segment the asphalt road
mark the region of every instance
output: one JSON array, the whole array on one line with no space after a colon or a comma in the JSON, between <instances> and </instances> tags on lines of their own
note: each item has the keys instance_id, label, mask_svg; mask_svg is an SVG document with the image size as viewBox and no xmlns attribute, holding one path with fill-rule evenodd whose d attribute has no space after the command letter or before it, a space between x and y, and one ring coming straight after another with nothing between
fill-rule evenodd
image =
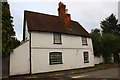
<instances>
[{"instance_id":1,"label":"asphalt road","mask_svg":"<svg viewBox=\"0 0 120 80\"><path fill-rule=\"evenodd\" d=\"M1 80L2 76L2 62L0 58L0 80Z\"/></svg>"},{"instance_id":2,"label":"asphalt road","mask_svg":"<svg viewBox=\"0 0 120 80\"><path fill-rule=\"evenodd\" d=\"M21 78L19 77L17 78L18 77L14 78L16 77L11 78L13 77L9 78L5 78L1 80L120 80L120 76L119 78L120 74L118 75L119 72L117 71L120 70L120 69L117 68L119 67L114 67L112 68L106 69L94 71L82 73L70 75L67 76L66 74L64 77L64 75L60 77L52 78L38 78L40 77L36 78L38 77L34 78L36 77L31 78L27 78L21 77Z\"/></svg>"},{"instance_id":3,"label":"asphalt road","mask_svg":"<svg viewBox=\"0 0 120 80\"><path fill-rule=\"evenodd\" d=\"M118 78L119 75L120 77L120 74L118 74L118 67L114 67L116 68L107 69L95 71L84 73L73 75L68 76L66 77L75 78Z\"/></svg>"}]
</instances>

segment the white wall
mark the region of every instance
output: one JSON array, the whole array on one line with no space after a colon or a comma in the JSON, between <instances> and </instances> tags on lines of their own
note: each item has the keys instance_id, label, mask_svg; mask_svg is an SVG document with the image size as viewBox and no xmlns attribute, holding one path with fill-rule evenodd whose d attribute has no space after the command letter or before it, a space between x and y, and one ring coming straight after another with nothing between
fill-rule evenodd
<instances>
[{"instance_id":1,"label":"white wall","mask_svg":"<svg viewBox=\"0 0 120 80\"><path fill-rule=\"evenodd\" d=\"M10 75L15 75L24 74L28 74L30 70L29 69L29 41L28 41L24 43L15 49L14 50L12 54L11 52L10 59Z\"/></svg>"},{"instance_id":2,"label":"white wall","mask_svg":"<svg viewBox=\"0 0 120 80\"><path fill-rule=\"evenodd\" d=\"M61 38L62 36L62 44L53 44L53 33L36 32L32 32L31 36L32 40L31 38L31 43L32 47L31 45L32 51L31 49L32 57L32 73L46 72L60 70L73 69L77 68L81 68L90 66L94 66L94 57L93 52L91 39L90 38L86 38L88 39L88 46L82 45L82 40L80 36L67 35L63 34L62 34ZM51 65L49 65L49 52L62 52L62 54L63 64ZM84 63L83 53L84 51L88 51L89 53L89 63Z\"/></svg>"},{"instance_id":3,"label":"white wall","mask_svg":"<svg viewBox=\"0 0 120 80\"><path fill-rule=\"evenodd\" d=\"M89 50L85 50L79 49L80 50L74 49L69 49L71 50L63 49L32 49L32 73L48 72L50 71L63 70L69 69L80 68L91 66L94 66L94 57L95 56L91 55L93 53ZM63 64L49 65L49 52L62 52L62 56ZM89 63L84 63L83 51L88 51L89 53Z\"/></svg>"},{"instance_id":4,"label":"white wall","mask_svg":"<svg viewBox=\"0 0 120 80\"><path fill-rule=\"evenodd\" d=\"M28 31L27 22L25 24L25 40L29 40L29 35Z\"/></svg>"},{"instance_id":5,"label":"white wall","mask_svg":"<svg viewBox=\"0 0 120 80\"><path fill-rule=\"evenodd\" d=\"M80 36L68 35L63 34L61 35L62 43L63 44L53 44L53 38L54 40L53 35L53 33L49 33L45 32L47 33L43 32L32 32L31 35L32 40L31 38L31 44L34 49L34 47L41 48L83 48L81 49L85 48L83 49L89 48L87 49L92 49L92 45L91 38L87 38L88 44L88 46L82 45L82 38Z\"/></svg>"},{"instance_id":6,"label":"white wall","mask_svg":"<svg viewBox=\"0 0 120 80\"><path fill-rule=\"evenodd\" d=\"M103 61L103 60L102 56L99 57L95 56L94 59L94 63L97 64L104 62Z\"/></svg>"},{"instance_id":7,"label":"white wall","mask_svg":"<svg viewBox=\"0 0 120 80\"><path fill-rule=\"evenodd\" d=\"M53 33L37 32L32 32L31 35L31 49L32 69L32 73L39 73L53 71L62 70L71 69L87 67L94 66L94 58L92 45L91 38L87 38L88 42L88 46L82 45L82 38L79 36L68 35L62 34L62 44L53 44ZM14 50L12 54L10 56L10 75L28 74L29 74L30 69L29 54L29 41L27 41L15 49ZM49 53L52 52L62 52L62 56L63 64L51 65L49 65ZM84 51L88 51L89 55L89 63L84 63L84 58L83 53Z\"/></svg>"}]
</instances>

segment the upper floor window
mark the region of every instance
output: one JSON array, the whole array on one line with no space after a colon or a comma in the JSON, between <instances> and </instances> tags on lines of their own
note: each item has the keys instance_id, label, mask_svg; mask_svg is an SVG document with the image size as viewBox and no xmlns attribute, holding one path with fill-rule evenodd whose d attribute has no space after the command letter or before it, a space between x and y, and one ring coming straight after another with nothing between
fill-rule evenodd
<instances>
[{"instance_id":1,"label":"upper floor window","mask_svg":"<svg viewBox=\"0 0 120 80\"><path fill-rule=\"evenodd\" d=\"M88 45L87 42L87 37L82 37L82 45Z\"/></svg>"},{"instance_id":2,"label":"upper floor window","mask_svg":"<svg viewBox=\"0 0 120 80\"><path fill-rule=\"evenodd\" d=\"M62 52L51 52L49 55L50 62L48 62L52 65L53 64L62 64Z\"/></svg>"},{"instance_id":3,"label":"upper floor window","mask_svg":"<svg viewBox=\"0 0 120 80\"><path fill-rule=\"evenodd\" d=\"M62 44L61 39L61 34L59 33L53 33L54 40L54 44Z\"/></svg>"}]
</instances>

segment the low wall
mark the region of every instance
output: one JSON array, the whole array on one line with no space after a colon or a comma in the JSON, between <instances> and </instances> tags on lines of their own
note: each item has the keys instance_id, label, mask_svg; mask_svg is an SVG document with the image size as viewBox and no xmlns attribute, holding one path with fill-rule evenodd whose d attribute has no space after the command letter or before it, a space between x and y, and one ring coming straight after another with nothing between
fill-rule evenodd
<instances>
[{"instance_id":1,"label":"low wall","mask_svg":"<svg viewBox=\"0 0 120 80\"><path fill-rule=\"evenodd\" d=\"M14 49L13 53L10 54L10 75L16 75L25 74L29 74L29 70L30 72L29 67L29 41L28 41L26 42L25 42L19 46L15 49Z\"/></svg>"},{"instance_id":2,"label":"low wall","mask_svg":"<svg viewBox=\"0 0 120 80\"><path fill-rule=\"evenodd\" d=\"M97 64L104 62L103 61L103 60L102 56L99 57L95 56L94 59L94 63Z\"/></svg>"}]
</instances>

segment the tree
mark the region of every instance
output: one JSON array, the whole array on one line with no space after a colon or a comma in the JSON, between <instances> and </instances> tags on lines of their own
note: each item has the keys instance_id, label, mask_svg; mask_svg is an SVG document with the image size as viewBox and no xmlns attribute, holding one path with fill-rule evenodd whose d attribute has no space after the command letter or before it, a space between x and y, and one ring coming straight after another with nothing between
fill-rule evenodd
<instances>
[{"instance_id":1,"label":"tree","mask_svg":"<svg viewBox=\"0 0 120 80\"><path fill-rule=\"evenodd\" d=\"M91 30L91 34L96 34L101 35L101 30L96 28Z\"/></svg>"},{"instance_id":2,"label":"tree","mask_svg":"<svg viewBox=\"0 0 120 80\"><path fill-rule=\"evenodd\" d=\"M102 55L104 59L105 64L106 63L110 63L112 59L112 54L113 56L114 52L115 54L118 49L119 43L120 45L119 38L120 37L110 34L107 33L103 35L102 38L102 43L103 47L101 51L102 51Z\"/></svg>"},{"instance_id":3,"label":"tree","mask_svg":"<svg viewBox=\"0 0 120 80\"><path fill-rule=\"evenodd\" d=\"M0 2L0 56L2 52L2 4Z\"/></svg>"},{"instance_id":4,"label":"tree","mask_svg":"<svg viewBox=\"0 0 120 80\"><path fill-rule=\"evenodd\" d=\"M106 20L101 21L100 25L102 30L102 34L100 29L94 29L91 31L91 35L93 42L94 55L97 56L101 56L101 54L104 59L105 64L106 63L110 63L113 55L116 56L115 59L117 59L118 57L118 61L119 59L118 53L120 52L120 24L116 24L118 23L118 21L115 16L116 15L112 14L110 16L105 19Z\"/></svg>"},{"instance_id":5,"label":"tree","mask_svg":"<svg viewBox=\"0 0 120 80\"><path fill-rule=\"evenodd\" d=\"M117 50L119 50L119 47L117 46L120 46L120 40L118 36L112 34L106 33L102 35L100 34L100 30L98 29L93 29L91 32L91 36L93 43L94 55L99 57L102 56L104 60L105 63L111 63L112 59L112 56L115 55Z\"/></svg>"},{"instance_id":6,"label":"tree","mask_svg":"<svg viewBox=\"0 0 120 80\"><path fill-rule=\"evenodd\" d=\"M120 24L116 24L119 22L118 21L115 16L116 15L112 14L104 20L100 22L102 23L100 23L101 25L103 35L104 33L108 33L118 35L120 36Z\"/></svg>"},{"instance_id":7,"label":"tree","mask_svg":"<svg viewBox=\"0 0 120 80\"><path fill-rule=\"evenodd\" d=\"M103 35L107 33L108 35L108 33L112 35L115 35L119 37L117 41L118 41L118 46L115 48L117 49L115 53L114 51L114 56L117 56L113 58L116 58L114 59L118 58L119 58L118 54L120 51L120 42L119 44L120 40L120 24L118 24L118 20L116 18L114 14L112 14L104 20L102 21L101 22L102 33ZM111 49L112 51L112 46ZM109 40L107 41L109 42ZM110 45L111 44L109 44L109 45ZM106 47L106 49L107 49L107 48ZM118 59L118 60L119 60L120 59Z\"/></svg>"},{"instance_id":8,"label":"tree","mask_svg":"<svg viewBox=\"0 0 120 80\"><path fill-rule=\"evenodd\" d=\"M13 22L12 18L14 17L11 17L9 9L9 4L6 2L2 2L2 53L3 55L7 55L11 53L9 52L12 52L13 49L21 43L15 38L15 31L14 31L12 23Z\"/></svg>"},{"instance_id":9,"label":"tree","mask_svg":"<svg viewBox=\"0 0 120 80\"><path fill-rule=\"evenodd\" d=\"M93 43L94 55L100 57L102 55L101 51L102 47L101 38L100 29L96 29L98 28L94 29L93 29L90 34L91 34L92 41Z\"/></svg>"}]
</instances>

